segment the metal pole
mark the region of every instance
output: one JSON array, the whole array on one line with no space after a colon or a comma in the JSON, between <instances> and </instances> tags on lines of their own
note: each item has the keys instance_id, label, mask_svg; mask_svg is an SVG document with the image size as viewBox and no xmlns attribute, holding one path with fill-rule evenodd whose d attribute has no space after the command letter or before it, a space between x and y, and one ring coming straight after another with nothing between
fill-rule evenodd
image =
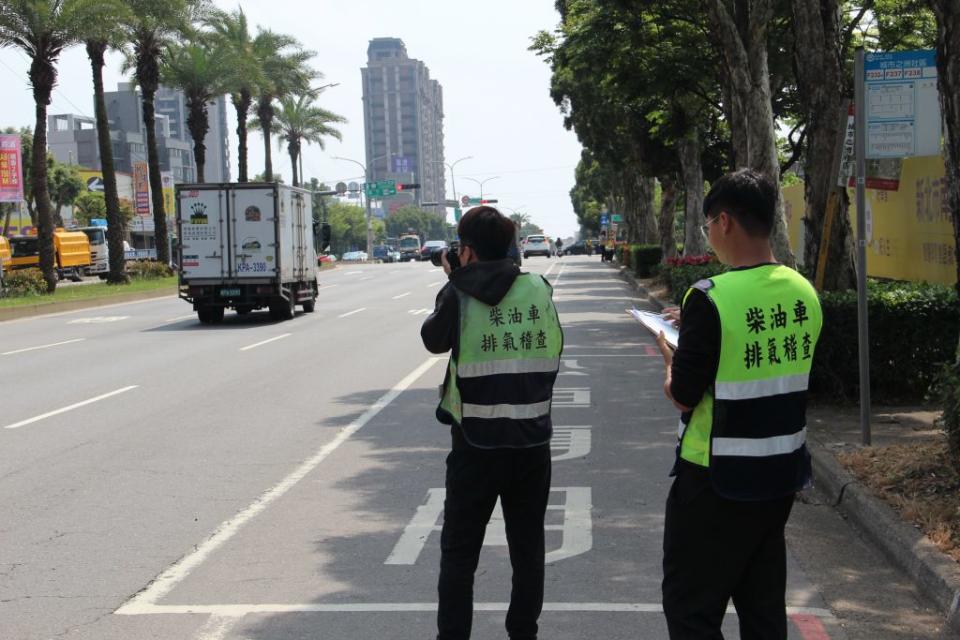
<instances>
[{"instance_id":1,"label":"metal pole","mask_svg":"<svg viewBox=\"0 0 960 640\"><path fill-rule=\"evenodd\" d=\"M871 445L871 426L870 422L871 410L867 279L866 196L865 192L866 170L866 119L865 90L865 50L861 47L856 50L855 69L855 126L857 233L858 331L860 402L860 422L863 446Z\"/></svg>"}]
</instances>

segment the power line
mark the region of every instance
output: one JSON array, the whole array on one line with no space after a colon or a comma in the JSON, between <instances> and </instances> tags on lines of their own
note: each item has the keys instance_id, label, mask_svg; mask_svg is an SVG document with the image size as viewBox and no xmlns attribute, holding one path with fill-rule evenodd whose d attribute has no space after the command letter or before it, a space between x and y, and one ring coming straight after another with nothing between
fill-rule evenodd
<instances>
[{"instance_id":1,"label":"power line","mask_svg":"<svg viewBox=\"0 0 960 640\"><path fill-rule=\"evenodd\" d=\"M90 117L85 111L81 109L74 103L62 92L55 86L53 87L54 92L74 109L77 114L86 117ZM31 85L1 58L0 61L13 75L21 80L28 89ZM20 51L17 49L13 50L28 64L30 63L29 59Z\"/></svg>"}]
</instances>

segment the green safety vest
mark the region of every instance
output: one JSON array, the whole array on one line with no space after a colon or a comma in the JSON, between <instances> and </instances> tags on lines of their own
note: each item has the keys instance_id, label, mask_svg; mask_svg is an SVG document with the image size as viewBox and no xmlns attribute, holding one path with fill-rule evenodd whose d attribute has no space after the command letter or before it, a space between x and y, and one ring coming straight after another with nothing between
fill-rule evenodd
<instances>
[{"instance_id":1,"label":"green safety vest","mask_svg":"<svg viewBox=\"0 0 960 640\"><path fill-rule=\"evenodd\" d=\"M786 496L811 484L810 458L806 447L806 394L814 352L822 325L822 313L816 291L802 275L783 265L768 265L729 272L693 285L705 293L718 312L721 330L720 356L715 381L693 411L687 424L681 420L679 432L679 458L709 469L713 485L721 496L739 500L764 500Z\"/></svg>"},{"instance_id":2,"label":"green safety vest","mask_svg":"<svg viewBox=\"0 0 960 640\"><path fill-rule=\"evenodd\" d=\"M550 285L540 275L525 273L519 275L504 298L497 305L489 306L456 288L459 305L459 348L457 356L451 355L437 416L442 423L460 425L467 443L480 448L523 448L548 443L552 434L551 409L553 385L558 373L563 343L563 336Z\"/></svg>"}]
</instances>

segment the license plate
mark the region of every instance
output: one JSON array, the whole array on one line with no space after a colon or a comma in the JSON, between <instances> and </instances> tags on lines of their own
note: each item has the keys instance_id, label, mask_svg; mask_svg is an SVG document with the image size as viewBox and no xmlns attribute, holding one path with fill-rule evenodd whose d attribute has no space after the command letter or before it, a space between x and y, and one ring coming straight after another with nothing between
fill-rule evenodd
<instances>
[{"instance_id":1,"label":"license plate","mask_svg":"<svg viewBox=\"0 0 960 640\"><path fill-rule=\"evenodd\" d=\"M241 295L241 288L225 288L220 290L221 297L232 297Z\"/></svg>"}]
</instances>

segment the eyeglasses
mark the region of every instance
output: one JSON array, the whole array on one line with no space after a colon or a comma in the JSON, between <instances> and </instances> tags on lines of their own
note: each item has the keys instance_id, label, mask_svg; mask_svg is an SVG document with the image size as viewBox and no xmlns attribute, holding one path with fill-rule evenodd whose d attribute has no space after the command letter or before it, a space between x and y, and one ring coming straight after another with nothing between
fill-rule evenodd
<instances>
[{"instance_id":1,"label":"eyeglasses","mask_svg":"<svg viewBox=\"0 0 960 640\"><path fill-rule=\"evenodd\" d=\"M699 226L701 233L706 237L709 233L709 226L719 218L719 215L707 220L705 224Z\"/></svg>"}]
</instances>

